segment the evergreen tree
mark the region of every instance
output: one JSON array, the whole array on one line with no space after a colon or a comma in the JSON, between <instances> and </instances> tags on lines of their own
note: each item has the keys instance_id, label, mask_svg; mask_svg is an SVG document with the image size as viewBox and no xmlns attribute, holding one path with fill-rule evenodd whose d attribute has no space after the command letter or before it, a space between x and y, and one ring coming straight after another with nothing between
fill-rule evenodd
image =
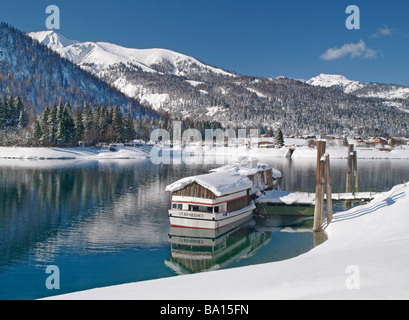
<instances>
[{"instance_id":1,"label":"evergreen tree","mask_svg":"<svg viewBox=\"0 0 409 320\"><path fill-rule=\"evenodd\" d=\"M84 130L83 138L85 142L87 145L91 145L93 141L93 135L92 137L93 127L92 114L91 109L89 105L86 105L82 113L82 118Z\"/></svg>"},{"instance_id":2,"label":"evergreen tree","mask_svg":"<svg viewBox=\"0 0 409 320\"><path fill-rule=\"evenodd\" d=\"M34 124L33 131L32 140L33 138L33 144L36 146L40 146L42 143L43 133L40 122L37 119Z\"/></svg>"},{"instance_id":3,"label":"evergreen tree","mask_svg":"<svg viewBox=\"0 0 409 320\"><path fill-rule=\"evenodd\" d=\"M146 142L150 140L150 131L149 120L146 116L143 121L142 120L140 135L140 139L141 139Z\"/></svg>"},{"instance_id":4,"label":"evergreen tree","mask_svg":"<svg viewBox=\"0 0 409 320\"><path fill-rule=\"evenodd\" d=\"M112 122L113 136L114 142L123 142L124 140L124 131L122 114L119 107L117 106L116 106L113 111Z\"/></svg>"},{"instance_id":5,"label":"evergreen tree","mask_svg":"<svg viewBox=\"0 0 409 320\"><path fill-rule=\"evenodd\" d=\"M131 116L130 112L128 112L125 119L125 126L124 124L125 130L124 128L125 140L128 141L132 141L134 140L136 136L136 132L134 127L134 123Z\"/></svg>"},{"instance_id":6,"label":"evergreen tree","mask_svg":"<svg viewBox=\"0 0 409 320\"><path fill-rule=\"evenodd\" d=\"M277 128L279 129L275 132L274 139L274 143L277 148L282 148L284 145L284 139L283 134L281 128Z\"/></svg>"},{"instance_id":7,"label":"evergreen tree","mask_svg":"<svg viewBox=\"0 0 409 320\"><path fill-rule=\"evenodd\" d=\"M47 123L48 125L48 135L47 139L49 143L49 146L56 146L58 137L57 135L58 133L58 108L56 104L54 104L48 117Z\"/></svg>"},{"instance_id":8,"label":"evergreen tree","mask_svg":"<svg viewBox=\"0 0 409 320\"><path fill-rule=\"evenodd\" d=\"M50 115L50 111L48 107L47 106L45 110L44 110L41 122L41 126L42 130L41 129L42 134L41 141L41 145L46 146L50 145L49 144L49 125L48 120Z\"/></svg>"},{"instance_id":9,"label":"evergreen tree","mask_svg":"<svg viewBox=\"0 0 409 320\"><path fill-rule=\"evenodd\" d=\"M78 108L77 107L74 111L74 119L75 134L75 138L76 142L83 141L84 139L84 127L82 115L82 111Z\"/></svg>"},{"instance_id":10,"label":"evergreen tree","mask_svg":"<svg viewBox=\"0 0 409 320\"><path fill-rule=\"evenodd\" d=\"M75 138L75 126L73 118L71 116L71 108L69 104L66 104L64 107L60 116L59 124L58 137L59 141L61 141L64 146L68 146L73 145Z\"/></svg>"}]
</instances>

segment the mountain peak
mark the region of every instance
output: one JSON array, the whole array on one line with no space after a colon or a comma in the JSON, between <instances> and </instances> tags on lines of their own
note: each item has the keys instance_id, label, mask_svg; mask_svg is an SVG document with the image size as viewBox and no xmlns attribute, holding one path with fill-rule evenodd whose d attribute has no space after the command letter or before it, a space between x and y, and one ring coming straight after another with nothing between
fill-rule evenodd
<instances>
[{"instance_id":1,"label":"mountain peak","mask_svg":"<svg viewBox=\"0 0 409 320\"><path fill-rule=\"evenodd\" d=\"M133 65L146 72L157 73L164 72L180 76L187 76L192 72L196 74L207 73L212 73L224 76L234 77L235 75L222 69L210 66L192 57L166 49L145 49L127 48L114 44L103 42L81 42L70 40L54 31L42 31L27 34L32 38L37 40L71 61L88 71L95 71L102 74L110 67L121 64L126 65Z\"/></svg>"},{"instance_id":2,"label":"mountain peak","mask_svg":"<svg viewBox=\"0 0 409 320\"><path fill-rule=\"evenodd\" d=\"M329 74L321 74L315 77L314 77L307 81L308 84L315 86L329 87L336 86L343 86L348 85L355 81L350 80L344 76L343 75Z\"/></svg>"},{"instance_id":3,"label":"mountain peak","mask_svg":"<svg viewBox=\"0 0 409 320\"><path fill-rule=\"evenodd\" d=\"M59 49L78 43L78 41L72 40L70 40L66 38L62 35L52 30L48 30L50 31L46 31L32 32L28 34L31 38L32 38L47 46L51 49L54 50Z\"/></svg>"}]
</instances>

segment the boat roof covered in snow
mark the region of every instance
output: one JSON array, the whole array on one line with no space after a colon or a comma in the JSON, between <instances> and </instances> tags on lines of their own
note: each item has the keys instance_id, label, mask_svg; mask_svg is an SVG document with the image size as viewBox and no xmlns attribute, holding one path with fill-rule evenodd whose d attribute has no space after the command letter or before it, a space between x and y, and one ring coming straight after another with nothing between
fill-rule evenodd
<instances>
[{"instance_id":1,"label":"boat roof covered in snow","mask_svg":"<svg viewBox=\"0 0 409 320\"><path fill-rule=\"evenodd\" d=\"M215 196L219 197L249 189L251 189L253 185L252 181L246 176L238 173L234 171L228 172L222 171L220 172L215 172L207 174L200 175L188 177L181 179L170 185L166 186L166 191L172 192L172 193L183 189L191 184L196 183L212 192Z\"/></svg>"}]
</instances>

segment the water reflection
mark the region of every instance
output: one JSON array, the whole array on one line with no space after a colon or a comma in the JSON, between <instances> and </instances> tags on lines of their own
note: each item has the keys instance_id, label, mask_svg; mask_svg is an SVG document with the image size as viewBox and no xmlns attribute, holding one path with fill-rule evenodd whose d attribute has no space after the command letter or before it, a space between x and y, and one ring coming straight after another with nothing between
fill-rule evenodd
<instances>
[{"instance_id":1,"label":"water reflection","mask_svg":"<svg viewBox=\"0 0 409 320\"><path fill-rule=\"evenodd\" d=\"M202 167L177 165L173 166L155 166L149 161L91 161L85 163L61 161L24 161L9 162L9 166L0 166L0 268L12 264L28 254L35 255L37 261L52 261L57 254L65 251L88 252L95 250L110 251L118 251L125 247L146 246L154 247L165 243L169 224L167 214L170 197L164 190L167 185L183 176L191 175L197 172L207 172L208 168Z\"/></svg>"},{"instance_id":2,"label":"water reflection","mask_svg":"<svg viewBox=\"0 0 409 320\"><path fill-rule=\"evenodd\" d=\"M269 225L266 220L253 217L245 222L238 226L228 226L215 230L206 230L171 227L169 234L171 257L165 260L165 265L179 274L193 273L260 263L277 261L291 258L306 252L328 239L323 231L320 235L314 235L311 228L303 223L292 227L277 227ZM269 253L267 257L263 254L256 255L257 252L263 250Z\"/></svg>"}]
</instances>

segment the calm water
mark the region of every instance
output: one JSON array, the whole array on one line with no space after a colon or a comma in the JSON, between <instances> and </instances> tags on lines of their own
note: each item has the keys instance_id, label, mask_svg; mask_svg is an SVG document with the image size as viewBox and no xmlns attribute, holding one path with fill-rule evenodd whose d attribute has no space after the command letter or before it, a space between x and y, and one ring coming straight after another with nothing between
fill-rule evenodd
<instances>
[{"instance_id":1,"label":"calm water","mask_svg":"<svg viewBox=\"0 0 409 320\"><path fill-rule=\"evenodd\" d=\"M216 238L212 235L195 233L181 234L180 230L170 228L167 212L171 196L164 191L165 186L183 177L204 173L216 166L188 165L154 165L148 160L139 161L129 160L99 162L95 161L29 161L1 160L0 165L0 299L31 299L98 287L172 276L180 274L235 267L290 258L310 250L314 245L312 232L284 232L297 230L289 229L281 230L267 227L251 221L245 226ZM359 161L359 180L360 190L387 191L394 185L409 180L409 167L407 161L372 161ZM275 159L271 164L285 174L280 183L283 189L315 192L315 160ZM334 192L343 192L345 188L346 160L332 160L332 178ZM57 265L60 271L60 290L48 290L44 284L48 276L45 272L48 265Z\"/></svg>"}]
</instances>

